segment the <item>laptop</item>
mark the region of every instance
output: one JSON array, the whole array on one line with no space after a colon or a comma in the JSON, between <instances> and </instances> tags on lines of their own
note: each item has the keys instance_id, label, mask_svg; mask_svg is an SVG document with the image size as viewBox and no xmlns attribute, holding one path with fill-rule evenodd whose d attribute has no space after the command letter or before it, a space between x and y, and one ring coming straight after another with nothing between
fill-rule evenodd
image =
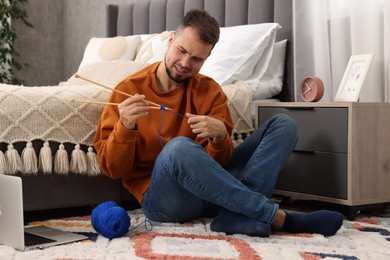
<instances>
[{"instance_id":1,"label":"laptop","mask_svg":"<svg viewBox=\"0 0 390 260\"><path fill-rule=\"evenodd\" d=\"M0 244L9 246L21 251L44 248L57 245L88 239L86 236L81 235L70 232L61 231L61 230L49 227L41 226L24 226L22 179L18 176L13 176L0 174Z\"/></svg>"}]
</instances>

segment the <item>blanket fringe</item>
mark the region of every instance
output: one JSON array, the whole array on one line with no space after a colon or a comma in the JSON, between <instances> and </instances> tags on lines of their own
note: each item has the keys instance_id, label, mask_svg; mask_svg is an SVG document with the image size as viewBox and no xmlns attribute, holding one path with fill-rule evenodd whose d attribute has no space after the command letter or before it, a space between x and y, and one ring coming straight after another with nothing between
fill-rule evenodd
<instances>
[{"instance_id":1,"label":"blanket fringe","mask_svg":"<svg viewBox=\"0 0 390 260\"><path fill-rule=\"evenodd\" d=\"M77 144L71 154L71 158L70 167L71 172L76 173L80 173L84 174L87 173L87 159L86 155L84 151L80 149L80 145L78 144Z\"/></svg>"},{"instance_id":2,"label":"blanket fringe","mask_svg":"<svg viewBox=\"0 0 390 260\"><path fill-rule=\"evenodd\" d=\"M237 142L237 145L239 145L243 143L244 142L243 138L241 134L238 134L236 142Z\"/></svg>"},{"instance_id":3,"label":"blanket fringe","mask_svg":"<svg viewBox=\"0 0 390 260\"><path fill-rule=\"evenodd\" d=\"M65 150L65 146L62 144L60 144L59 148L56 153L54 157L54 172L58 173L59 174L68 174L69 170L69 161L67 151Z\"/></svg>"},{"instance_id":4,"label":"blanket fringe","mask_svg":"<svg viewBox=\"0 0 390 260\"><path fill-rule=\"evenodd\" d=\"M98 163L98 158L92 146L88 147L88 152L82 151L80 144L76 144L69 157L68 151L65 148L64 144L61 143L53 157L53 152L48 141L45 141L39 151L39 153L35 151L34 146L32 141L28 141L20 156L13 144L8 144L6 152L0 151L0 174L7 174L14 175L18 173L29 175L41 172L44 174L48 174L55 173L65 175L70 173L85 174L92 176L100 175L102 173Z\"/></svg>"},{"instance_id":5,"label":"blanket fringe","mask_svg":"<svg viewBox=\"0 0 390 260\"><path fill-rule=\"evenodd\" d=\"M35 151L31 142L27 142L26 145L26 146L22 152L22 158L24 172L28 174L36 174L38 171L38 160Z\"/></svg>"},{"instance_id":6,"label":"blanket fringe","mask_svg":"<svg viewBox=\"0 0 390 260\"><path fill-rule=\"evenodd\" d=\"M93 147L89 147L88 149L87 156L88 165L87 166L87 173L90 175L99 175L101 172L98 162L98 157L96 153L94 151Z\"/></svg>"},{"instance_id":7,"label":"blanket fringe","mask_svg":"<svg viewBox=\"0 0 390 260\"><path fill-rule=\"evenodd\" d=\"M7 172L7 163L6 158L3 152L1 150L0 152L0 174L6 174Z\"/></svg>"},{"instance_id":8,"label":"blanket fringe","mask_svg":"<svg viewBox=\"0 0 390 260\"><path fill-rule=\"evenodd\" d=\"M53 167L53 159L52 152L49 146L49 142L46 141L40 150L39 155L39 168L44 174L48 174L52 173Z\"/></svg>"},{"instance_id":9,"label":"blanket fringe","mask_svg":"<svg viewBox=\"0 0 390 260\"><path fill-rule=\"evenodd\" d=\"M234 148L243 143L247 137L248 138L250 136L251 132L245 132L243 133L234 133L231 138L232 138L233 146Z\"/></svg>"},{"instance_id":10,"label":"blanket fringe","mask_svg":"<svg viewBox=\"0 0 390 260\"><path fill-rule=\"evenodd\" d=\"M12 144L9 144L7 147L7 151L5 152L5 156L7 164L6 170L8 174L14 175L15 174L23 170L23 164L20 156L17 151Z\"/></svg>"}]
</instances>

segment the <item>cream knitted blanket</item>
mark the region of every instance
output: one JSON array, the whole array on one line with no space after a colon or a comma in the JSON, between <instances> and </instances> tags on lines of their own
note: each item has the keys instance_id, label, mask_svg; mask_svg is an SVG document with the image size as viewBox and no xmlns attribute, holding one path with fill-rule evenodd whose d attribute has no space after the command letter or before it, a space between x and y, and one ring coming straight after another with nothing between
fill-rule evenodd
<instances>
[{"instance_id":1,"label":"cream knitted blanket","mask_svg":"<svg viewBox=\"0 0 390 260\"><path fill-rule=\"evenodd\" d=\"M96 157L91 146L96 128L103 106L94 104L71 102L72 99L80 99L106 101L110 91L98 86L59 86L37 87L28 87L0 84L0 142L8 144L6 152L0 151L0 173L14 174L18 172L27 173L37 173L39 169L48 174L53 170L58 173L66 173L70 172L79 173L98 174L100 171L96 161ZM44 140L44 144L37 157L32 146L32 140ZM75 149L69 159L62 143L66 142L75 144ZM26 147L20 155L13 147L14 142L26 142ZM61 144L58 151L51 151L48 142L57 142ZM80 144L89 146L87 156L80 148ZM55 154L54 159L51 154Z\"/></svg>"}]
</instances>

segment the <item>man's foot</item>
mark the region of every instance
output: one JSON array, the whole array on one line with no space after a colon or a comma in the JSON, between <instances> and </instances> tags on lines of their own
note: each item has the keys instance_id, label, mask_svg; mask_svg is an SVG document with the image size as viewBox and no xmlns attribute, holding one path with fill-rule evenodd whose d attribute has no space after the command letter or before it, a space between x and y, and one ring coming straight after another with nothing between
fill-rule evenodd
<instances>
[{"instance_id":1,"label":"man's foot","mask_svg":"<svg viewBox=\"0 0 390 260\"><path fill-rule=\"evenodd\" d=\"M210 225L210 230L217 232L223 232L228 235L237 234L242 234L250 236L265 237L269 237L271 233L271 226L255 220L249 217L226 210L222 209L220 213L214 218Z\"/></svg>"},{"instance_id":2,"label":"man's foot","mask_svg":"<svg viewBox=\"0 0 390 260\"><path fill-rule=\"evenodd\" d=\"M334 211L322 210L305 213L290 213L286 212L286 216L284 224L282 231L293 233L314 233L321 234L325 236L331 236L335 235L340 228L343 222L344 217L341 213Z\"/></svg>"}]
</instances>

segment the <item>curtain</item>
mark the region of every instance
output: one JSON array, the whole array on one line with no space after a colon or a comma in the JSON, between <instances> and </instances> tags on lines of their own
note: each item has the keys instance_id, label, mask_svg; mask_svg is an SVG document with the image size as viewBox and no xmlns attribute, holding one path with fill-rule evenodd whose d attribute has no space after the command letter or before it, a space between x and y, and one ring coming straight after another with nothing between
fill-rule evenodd
<instances>
[{"instance_id":1,"label":"curtain","mask_svg":"<svg viewBox=\"0 0 390 260\"><path fill-rule=\"evenodd\" d=\"M333 101L336 95L351 55L374 53L374 57L360 93L359 101L368 102L377 102L390 101L390 0L294 0L294 18L295 86L299 86L301 80L306 76L314 75L321 78L325 86L325 92L321 101ZM300 101L301 99L298 87L296 87L296 100Z\"/></svg>"}]
</instances>

